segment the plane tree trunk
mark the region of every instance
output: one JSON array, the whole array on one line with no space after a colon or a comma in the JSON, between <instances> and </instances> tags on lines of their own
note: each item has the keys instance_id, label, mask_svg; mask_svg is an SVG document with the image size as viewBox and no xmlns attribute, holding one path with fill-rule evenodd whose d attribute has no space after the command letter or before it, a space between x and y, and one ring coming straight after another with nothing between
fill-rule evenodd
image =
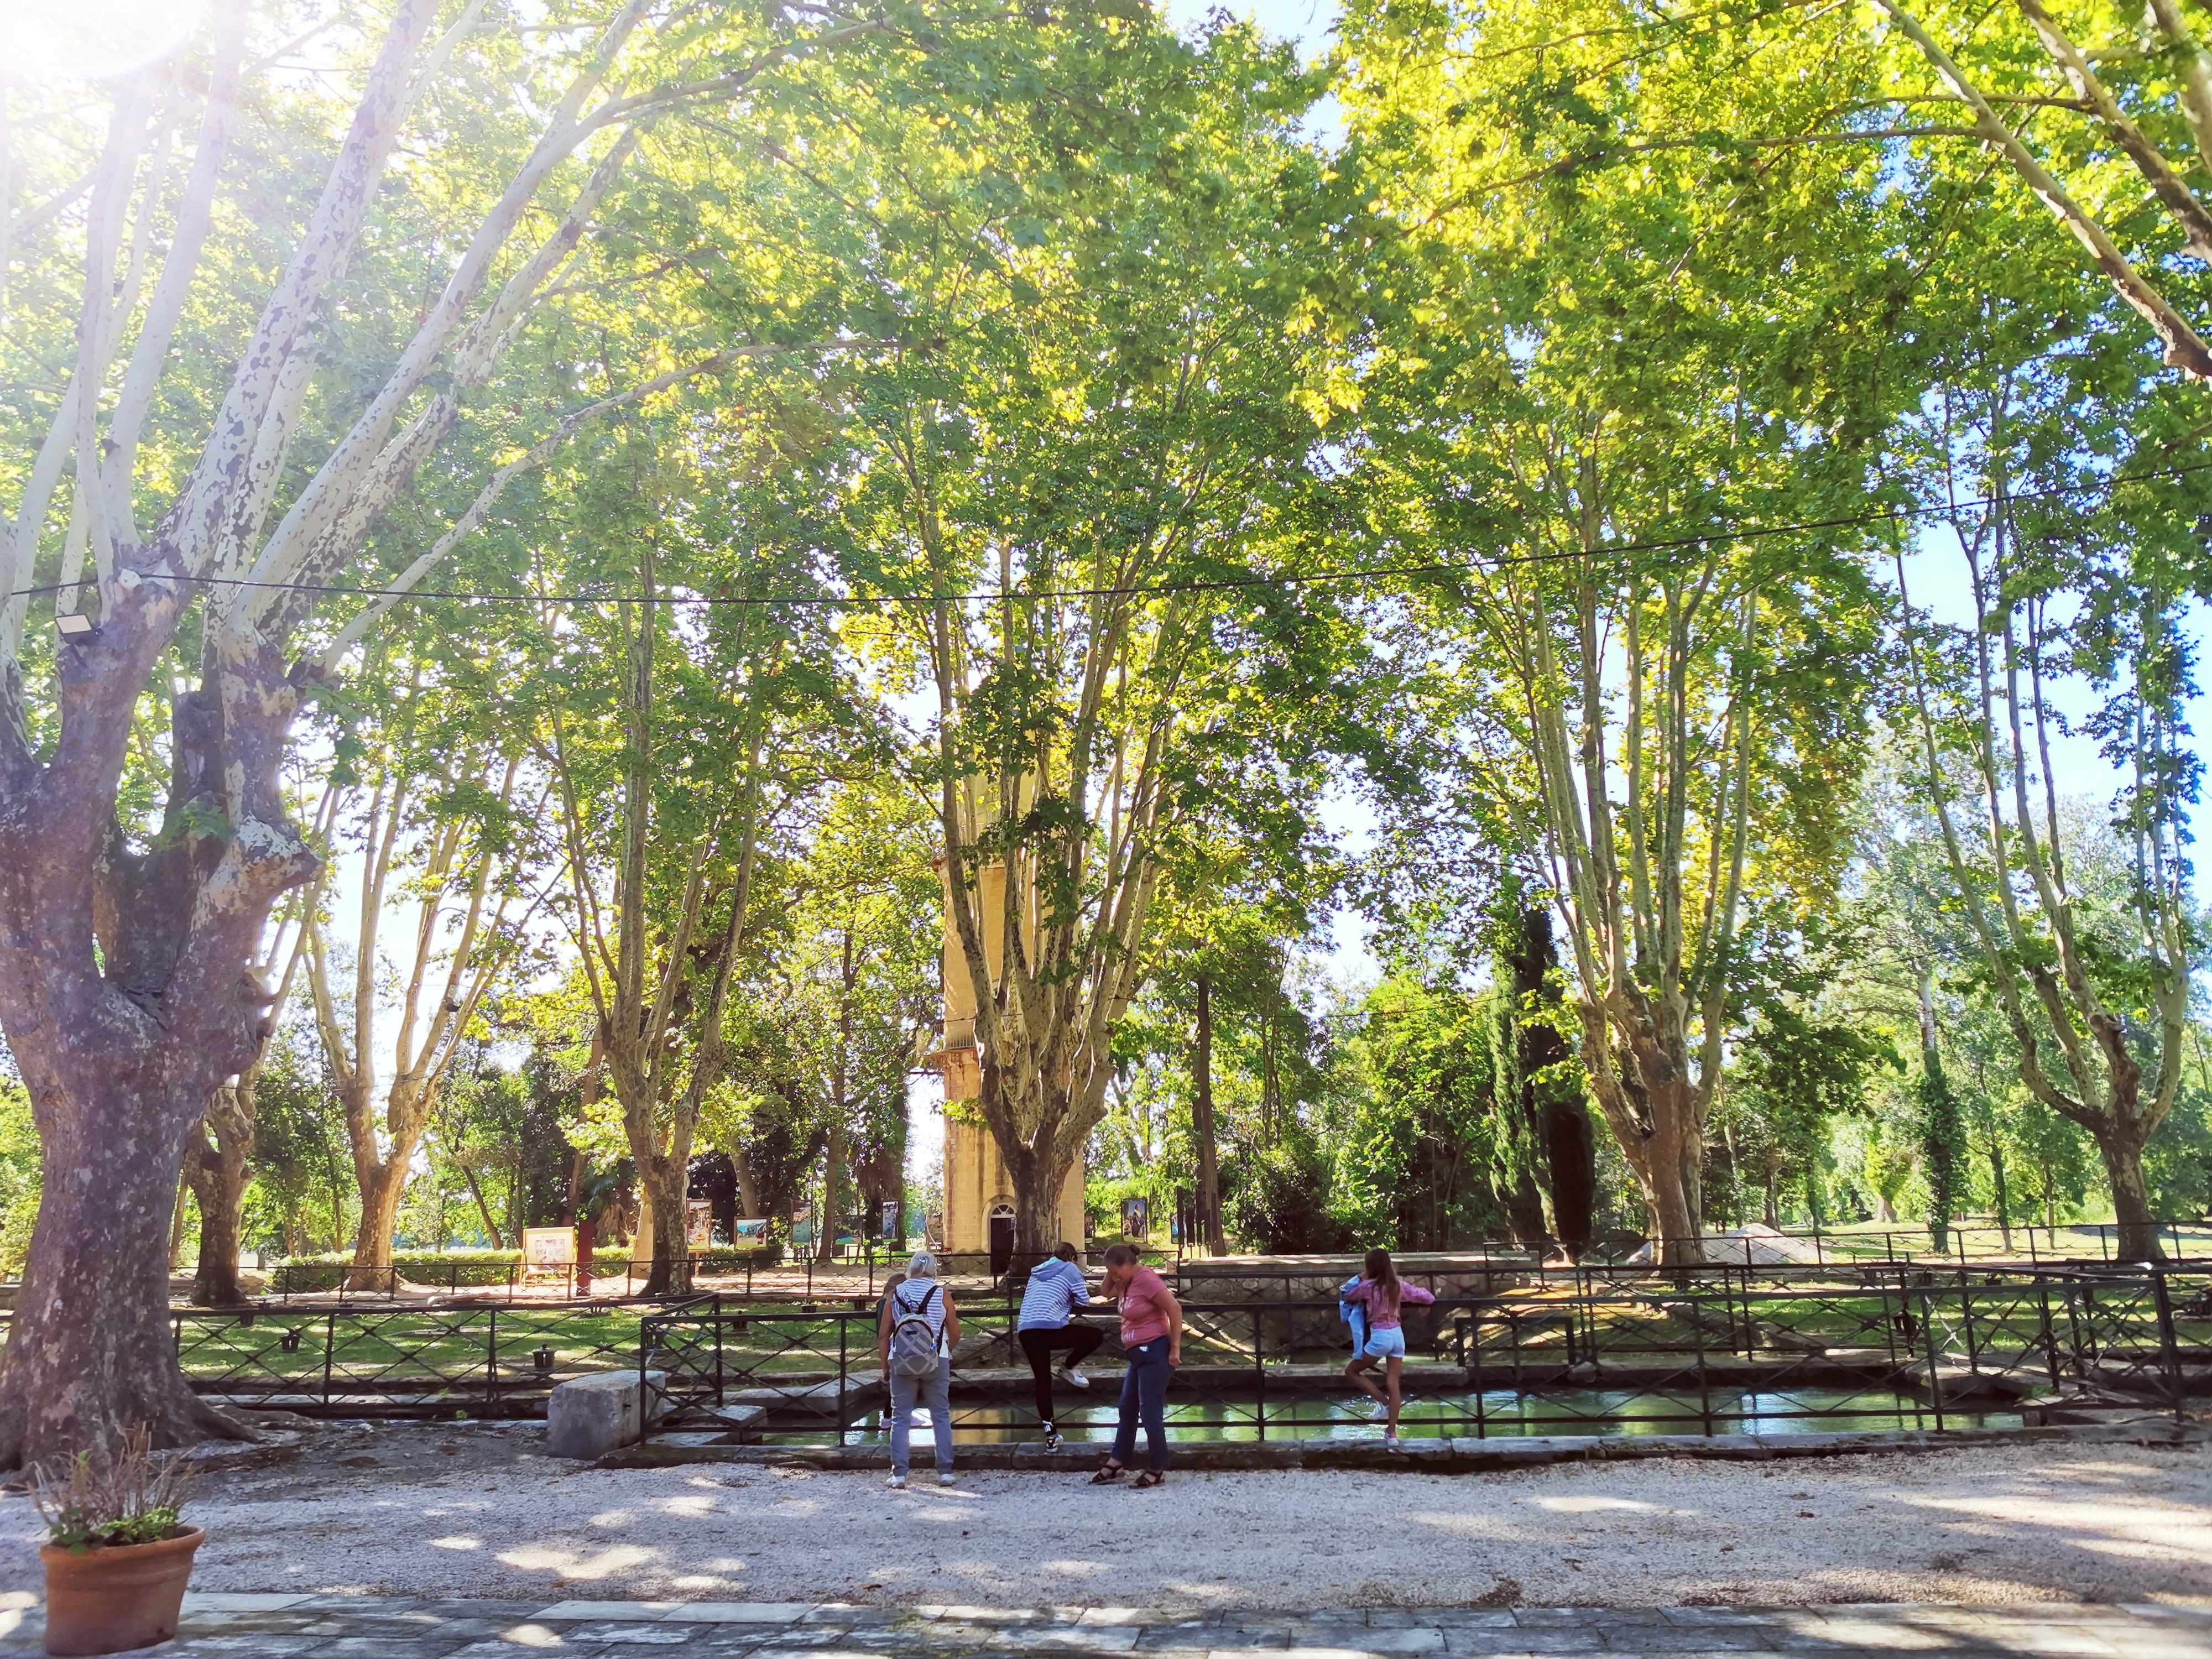
<instances>
[{"instance_id":1,"label":"plane tree trunk","mask_svg":"<svg viewBox=\"0 0 2212 1659\"><path fill-rule=\"evenodd\" d=\"M2054 783L2045 644L2079 649L2071 623L2056 620L2019 582L2021 530L2011 517L2008 438L1973 456L1947 456L1953 495L1986 502L1953 519L1976 602L1977 623L1967 641L1971 692L1964 711L1938 714L1926 625L1913 619L1901 559L1898 566L1925 795L1935 813L1953 884L2016 1051L2018 1074L2035 1099L2084 1129L2099 1150L2114 1207L2119 1260L2148 1263L2165 1260L2141 1164L2145 1146L2177 1099L2188 1015L2195 917L2184 827L2195 774L2184 762L2188 730L2170 665L2181 652L2174 599L2151 590L2135 592L2103 694L2136 711L2112 741L2124 745L2133 779L2122 828L2132 842L2131 936L2119 950L2087 934ZM2010 379L2002 375L1974 416L2001 434L2020 413L2008 404ZM1947 755L1969 763L1974 793L1954 792ZM2154 1057L2147 1068L2133 1024Z\"/></svg>"},{"instance_id":2,"label":"plane tree trunk","mask_svg":"<svg viewBox=\"0 0 2212 1659\"><path fill-rule=\"evenodd\" d=\"M201 1231L191 1302L198 1306L222 1307L241 1304L246 1300L239 1278L241 1216L248 1164L254 1145L255 1081L249 1073L216 1091L185 1154L185 1175L201 1213Z\"/></svg>"},{"instance_id":3,"label":"plane tree trunk","mask_svg":"<svg viewBox=\"0 0 2212 1659\"><path fill-rule=\"evenodd\" d=\"M193 1397L179 1367L167 1310L167 1233L189 1142L215 1091L252 1063L270 999L247 971L275 899L317 868L286 818L276 773L297 694L273 655L222 665L223 678L247 696L204 690L177 698L173 720L172 836L143 854L128 850L115 819L115 785L141 687L173 623L177 596L164 585L146 581L124 592L90 644L64 647L63 742L43 767L30 749L12 684L0 678L0 1023L28 1091L46 1159L41 1202L0 1376L0 1464L48 1463L133 1422L149 1422L165 1446L246 1431ZM230 833L193 833L219 821Z\"/></svg>"},{"instance_id":4,"label":"plane tree trunk","mask_svg":"<svg viewBox=\"0 0 2212 1659\"><path fill-rule=\"evenodd\" d=\"M720 763L742 780L728 810L679 840L673 832L682 819L659 811L655 750L658 720L656 663L660 644L655 544L648 536L640 545L641 606L623 611L628 653L620 691L623 720L618 785L603 804L617 833L611 904L600 902L595 884L603 865L581 783L587 771L556 727L553 748L574 910L591 929L581 957L596 1015L594 1044L623 1115L625 1138L652 1215L647 1295L681 1292L690 1282L686 1225L690 1151L705 1097L722 1078L730 1057L723 1017L747 936L747 916L763 811L762 757L769 725L768 690L787 646L772 638L730 723L736 741ZM657 910L647 903L659 872L671 897ZM724 912L714 931L701 933L716 907Z\"/></svg>"},{"instance_id":5,"label":"plane tree trunk","mask_svg":"<svg viewBox=\"0 0 2212 1659\"><path fill-rule=\"evenodd\" d=\"M645 1200L641 1231L647 1231L651 1264L641 1293L649 1297L682 1294L690 1288L690 1265L687 1231L688 1210L688 1136L680 1155L655 1155L648 1167L641 1163L638 1175Z\"/></svg>"}]
</instances>

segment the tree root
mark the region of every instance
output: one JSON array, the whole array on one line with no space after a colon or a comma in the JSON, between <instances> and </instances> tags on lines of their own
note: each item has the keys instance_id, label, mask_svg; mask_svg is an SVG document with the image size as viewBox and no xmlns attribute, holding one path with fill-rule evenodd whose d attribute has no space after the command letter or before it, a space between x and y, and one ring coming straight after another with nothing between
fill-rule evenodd
<instances>
[{"instance_id":1,"label":"tree root","mask_svg":"<svg viewBox=\"0 0 2212 1659\"><path fill-rule=\"evenodd\" d=\"M178 1375L167 1377L147 1379L151 1386L127 1390L125 1399L106 1402L110 1408L97 1418L73 1413L59 1421L33 1425L21 1391L0 1380L0 1471L51 1468L64 1463L76 1451L123 1426L142 1423L151 1425L155 1449L184 1450L209 1440L258 1443L262 1433L242 1417L198 1398Z\"/></svg>"}]
</instances>

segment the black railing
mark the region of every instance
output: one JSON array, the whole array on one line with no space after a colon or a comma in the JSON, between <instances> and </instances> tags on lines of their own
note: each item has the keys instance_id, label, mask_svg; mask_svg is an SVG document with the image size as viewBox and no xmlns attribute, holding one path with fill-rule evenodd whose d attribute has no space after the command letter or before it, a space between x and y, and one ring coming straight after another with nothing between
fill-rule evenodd
<instances>
[{"instance_id":1,"label":"black railing","mask_svg":"<svg viewBox=\"0 0 2212 1659\"><path fill-rule=\"evenodd\" d=\"M196 1392L242 1407L284 1409L325 1416L539 1415L550 1390L562 1380L630 1364L637 1351L638 1317L601 1304L556 1309L493 1306L480 1308L274 1307L233 1311L176 1310L172 1315L179 1364Z\"/></svg>"},{"instance_id":2,"label":"black railing","mask_svg":"<svg viewBox=\"0 0 2212 1659\"><path fill-rule=\"evenodd\" d=\"M1705 1236L1703 1252L1711 1261L1757 1266L1778 1246L1808 1265L1822 1266L1866 1261L2002 1262L2030 1266L2124 1262L2118 1247L2120 1225L2108 1222L2074 1222L2050 1225L1978 1222L1947 1227L1940 1248L1926 1225L1826 1228L1816 1224L1806 1229L1746 1238ZM2165 1261L2172 1265L2212 1261L2212 1220L2162 1219L2150 1224Z\"/></svg>"},{"instance_id":3,"label":"black railing","mask_svg":"<svg viewBox=\"0 0 2212 1659\"><path fill-rule=\"evenodd\" d=\"M642 1298L649 1277L649 1262L640 1257L586 1269L574 1264L542 1267L455 1257L447 1261L418 1257L392 1267L359 1267L337 1261L286 1262L266 1270L264 1299L281 1303L326 1297L399 1299L411 1291L427 1291L515 1304ZM844 1244L831 1260L789 1254L772 1261L767 1250L720 1249L691 1253L690 1279L745 1295L845 1293L856 1283L872 1295L883 1279L902 1269L908 1255L871 1242L857 1247ZM986 1277L974 1274L967 1281L980 1286Z\"/></svg>"},{"instance_id":4,"label":"black railing","mask_svg":"<svg viewBox=\"0 0 2212 1659\"><path fill-rule=\"evenodd\" d=\"M266 1270L264 1299L279 1303L323 1297L398 1299L413 1290L511 1303L631 1300L641 1296L649 1277L649 1262L628 1259L618 1266L531 1267L517 1263L488 1262L456 1257L451 1260L419 1259L389 1267L365 1267L335 1262L287 1262ZM694 1278L743 1279L750 1290L755 1273L771 1271L762 1252L716 1250L694 1253L690 1267Z\"/></svg>"},{"instance_id":5,"label":"black railing","mask_svg":"<svg viewBox=\"0 0 2212 1659\"><path fill-rule=\"evenodd\" d=\"M2100 1271L1936 1272L1898 1263L1892 1276L1847 1285L1793 1285L1661 1273L1637 1285L1528 1286L1497 1295L1448 1297L1407 1311L1409 1357L1402 1431L1412 1436L1685 1432L1997 1425L2115 1413L2185 1414L2189 1400L2212 1392L2212 1290L2201 1274ZM883 1432L886 1397L876 1365L873 1309L760 1307L708 1293L644 1316L637 1364L658 1396L662 1432L696 1431L795 1443L848 1444ZM1367 1401L1341 1374L1349 1340L1333 1300L1290 1298L1184 1304L1184 1363L1170 1389L1171 1431L1189 1437L1261 1439L1358 1432ZM1012 1310L963 1304L963 1342L953 1382L955 1433L970 1441L1032 1440L1037 1434L1029 1376L1012 1340ZM1111 1322L1098 1383L1090 1396L1059 1395L1059 1427L1070 1438L1097 1436L1111 1416Z\"/></svg>"},{"instance_id":6,"label":"black railing","mask_svg":"<svg viewBox=\"0 0 2212 1659\"><path fill-rule=\"evenodd\" d=\"M2079 1418L2084 1413L2182 1413L2212 1393L2212 1277L2201 1269L1966 1267L1924 1261L1865 1264L1820 1282L1745 1272L1579 1268L1572 1275L1500 1274L1490 1291L1471 1291L1439 1269L1435 1307L1408 1307L1407 1432L1422 1436L1928 1425ZM878 1434L885 1400L875 1364L876 1302L856 1286L808 1303L713 1291L651 1304L264 1304L248 1309L172 1310L178 1359L197 1391L236 1404L331 1415L536 1415L560 1381L609 1369L656 1372L672 1428L838 1443ZM1341 1375L1348 1338L1332 1295L1304 1293L1217 1299L1187 1295L1185 1362L1170 1395L1177 1433L1218 1437L1329 1435L1346 1431L1364 1413L1364 1398ZM1021 1440L1036 1436L1030 1378L1012 1335L1018 1311L1010 1291L957 1292L967 1342L955 1374L956 1429L965 1439ZM1060 1397L1063 1433L1096 1434L1112 1411L1115 1323L1101 1316L1108 1340L1091 1392Z\"/></svg>"}]
</instances>

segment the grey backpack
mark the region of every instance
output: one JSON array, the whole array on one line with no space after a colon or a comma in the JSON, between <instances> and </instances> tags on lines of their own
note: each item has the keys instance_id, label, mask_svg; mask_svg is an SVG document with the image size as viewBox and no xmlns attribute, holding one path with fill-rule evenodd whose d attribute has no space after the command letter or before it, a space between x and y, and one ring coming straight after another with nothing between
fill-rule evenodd
<instances>
[{"instance_id":1,"label":"grey backpack","mask_svg":"<svg viewBox=\"0 0 2212 1659\"><path fill-rule=\"evenodd\" d=\"M940 1287L933 1282L919 1305L909 1307L894 1294L894 1305L899 1314L892 1331L890 1364L894 1374L909 1377L925 1376L934 1371L938 1362L938 1334L928 1316Z\"/></svg>"}]
</instances>

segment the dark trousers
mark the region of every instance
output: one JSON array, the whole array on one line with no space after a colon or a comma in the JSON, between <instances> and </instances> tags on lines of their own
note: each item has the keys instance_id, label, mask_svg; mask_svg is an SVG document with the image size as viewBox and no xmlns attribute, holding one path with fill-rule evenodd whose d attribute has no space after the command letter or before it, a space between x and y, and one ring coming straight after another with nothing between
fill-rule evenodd
<instances>
[{"instance_id":1,"label":"dark trousers","mask_svg":"<svg viewBox=\"0 0 2212 1659\"><path fill-rule=\"evenodd\" d=\"M1061 1347L1068 1350L1066 1359L1057 1362L1071 1370L1099 1347L1104 1334L1095 1327L1078 1322L1061 1328L1041 1328L1019 1330L1018 1340L1032 1370L1037 1415L1041 1423L1050 1424L1054 1421L1051 1376L1054 1364L1054 1353Z\"/></svg>"},{"instance_id":2,"label":"dark trousers","mask_svg":"<svg viewBox=\"0 0 2212 1659\"><path fill-rule=\"evenodd\" d=\"M1119 1421L1112 1455L1115 1462L1126 1466L1133 1455L1137 1430L1140 1416L1146 1437L1148 1468L1163 1471L1168 1464L1164 1408L1165 1394L1172 1370L1169 1363L1169 1338L1164 1334L1151 1342L1127 1348L1127 1364L1120 1400Z\"/></svg>"}]
</instances>

